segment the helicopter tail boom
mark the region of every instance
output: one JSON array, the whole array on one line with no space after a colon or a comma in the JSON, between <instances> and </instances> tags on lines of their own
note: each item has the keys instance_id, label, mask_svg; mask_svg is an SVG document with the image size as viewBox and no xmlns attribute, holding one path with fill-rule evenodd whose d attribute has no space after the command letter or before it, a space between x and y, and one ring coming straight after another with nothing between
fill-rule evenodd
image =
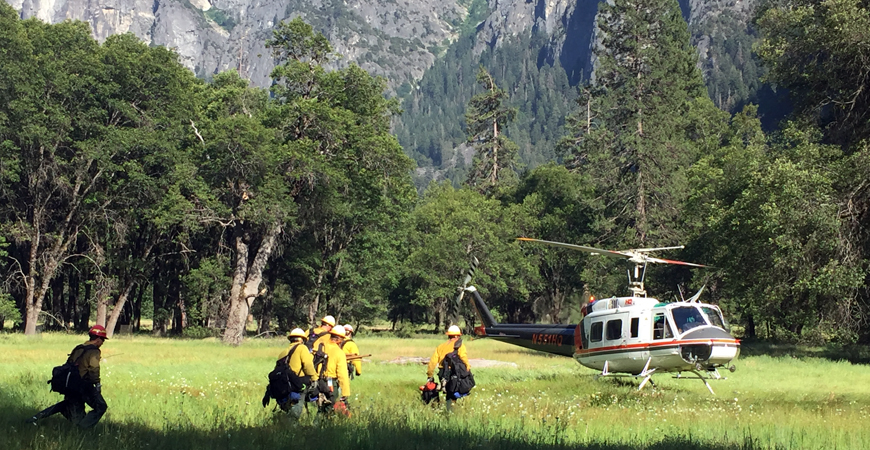
<instances>
[{"instance_id":1,"label":"helicopter tail boom","mask_svg":"<svg viewBox=\"0 0 870 450\"><path fill-rule=\"evenodd\" d=\"M484 327L493 327L498 325L498 323L484 302L476 288L474 286L470 286L464 289L471 293L474 298L473 303L474 308L480 320Z\"/></svg>"}]
</instances>

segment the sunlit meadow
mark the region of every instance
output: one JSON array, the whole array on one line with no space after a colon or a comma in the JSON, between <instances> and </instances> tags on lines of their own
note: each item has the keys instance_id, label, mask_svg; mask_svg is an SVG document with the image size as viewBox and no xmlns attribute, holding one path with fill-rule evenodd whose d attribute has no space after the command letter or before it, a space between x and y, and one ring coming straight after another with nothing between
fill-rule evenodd
<instances>
[{"instance_id":1,"label":"sunlit meadow","mask_svg":"<svg viewBox=\"0 0 870 450\"><path fill-rule=\"evenodd\" d=\"M711 383L717 395L711 396L701 381L660 375L654 378L656 385L637 393L634 379L593 379L594 371L583 368L569 358L550 356L489 340L466 340L470 357L516 363L517 367L473 368L479 386L448 415L441 406L427 407L420 402L418 388L425 380L425 367L419 364L396 364L387 362L400 357L428 357L441 339L424 337L409 339L363 336L357 340L363 353L373 354L364 364L364 375L353 381L352 417L321 420L310 414L297 423L261 403L267 374L286 339L250 339L240 347L227 347L213 340L181 340L140 337L112 339L103 346L102 378L109 411L95 430L78 430L58 415L42 421L36 428L23 420L62 398L48 390L47 375L83 337L63 334L44 334L37 338L0 334L2 368L0 375L0 449L238 449L261 448L376 449L472 449L581 448L612 449L644 448L749 449L870 449L870 367L803 353L747 349L728 379Z\"/></svg>"}]
</instances>

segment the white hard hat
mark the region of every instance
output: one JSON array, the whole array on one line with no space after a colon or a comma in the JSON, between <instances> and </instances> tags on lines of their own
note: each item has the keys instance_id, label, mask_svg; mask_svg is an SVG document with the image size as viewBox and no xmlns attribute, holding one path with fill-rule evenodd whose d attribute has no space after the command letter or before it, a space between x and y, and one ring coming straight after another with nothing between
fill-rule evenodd
<instances>
[{"instance_id":1,"label":"white hard hat","mask_svg":"<svg viewBox=\"0 0 870 450\"><path fill-rule=\"evenodd\" d=\"M336 325L336 321L334 317L330 315L325 315L321 320L321 322L327 324L331 326L335 326Z\"/></svg>"},{"instance_id":2,"label":"white hard hat","mask_svg":"<svg viewBox=\"0 0 870 450\"><path fill-rule=\"evenodd\" d=\"M451 336L459 336L462 334L460 329L457 325L453 325L448 328L446 335Z\"/></svg>"},{"instance_id":3,"label":"white hard hat","mask_svg":"<svg viewBox=\"0 0 870 450\"><path fill-rule=\"evenodd\" d=\"M344 331L352 333L354 332L354 328L350 324L346 324L342 327L346 330Z\"/></svg>"},{"instance_id":4,"label":"white hard hat","mask_svg":"<svg viewBox=\"0 0 870 450\"><path fill-rule=\"evenodd\" d=\"M346 332L344 327L340 325L333 327L329 332L330 334L344 338L346 337Z\"/></svg>"}]
</instances>

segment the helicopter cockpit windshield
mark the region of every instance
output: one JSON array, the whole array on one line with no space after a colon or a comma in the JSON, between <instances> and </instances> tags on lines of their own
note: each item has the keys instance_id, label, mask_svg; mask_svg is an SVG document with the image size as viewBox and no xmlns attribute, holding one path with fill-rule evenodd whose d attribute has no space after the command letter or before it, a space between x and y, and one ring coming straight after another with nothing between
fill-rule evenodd
<instances>
[{"instance_id":1,"label":"helicopter cockpit windshield","mask_svg":"<svg viewBox=\"0 0 870 450\"><path fill-rule=\"evenodd\" d=\"M711 306L702 306L701 308L704 313L707 317L711 325L721 328L724 330L728 330L727 326L724 320L721 312L718 308Z\"/></svg>"},{"instance_id":2,"label":"helicopter cockpit windshield","mask_svg":"<svg viewBox=\"0 0 870 450\"><path fill-rule=\"evenodd\" d=\"M693 328L709 324L697 306L684 305L675 307L670 310L674 319L674 323L679 333L683 333Z\"/></svg>"}]
</instances>

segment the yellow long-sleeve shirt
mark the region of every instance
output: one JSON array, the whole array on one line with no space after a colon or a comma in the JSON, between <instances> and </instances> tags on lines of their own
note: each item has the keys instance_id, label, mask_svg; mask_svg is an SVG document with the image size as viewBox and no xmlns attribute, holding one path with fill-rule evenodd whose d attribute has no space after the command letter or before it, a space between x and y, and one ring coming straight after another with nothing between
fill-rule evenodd
<instances>
[{"instance_id":1,"label":"yellow long-sleeve shirt","mask_svg":"<svg viewBox=\"0 0 870 450\"><path fill-rule=\"evenodd\" d=\"M320 347L321 344L325 344L324 345L330 341L330 336L331 336L329 332L325 330L323 326L320 326L306 332L309 337L312 333L316 335L324 334L316 340L311 348L313 351L317 351Z\"/></svg>"},{"instance_id":2,"label":"yellow long-sleeve shirt","mask_svg":"<svg viewBox=\"0 0 870 450\"><path fill-rule=\"evenodd\" d=\"M305 347L303 343L292 343L288 348L281 352L278 359L281 359L285 357L297 346L301 346L303 347L294 351L287 363L292 371L301 377L307 376L316 378L317 374L313 364L313 354Z\"/></svg>"},{"instance_id":3,"label":"yellow long-sleeve shirt","mask_svg":"<svg viewBox=\"0 0 870 450\"><path fill-rule=\"evenodd\" d=\"M69 358L73 361L78 361L79 374L82 379L93 384L100 384L100 366L101 352L99 348L93 348L76 347L71 353Z\"/></svg>"},{"instance_id":4,"label":"yellow long-sleeve shirt","mask_svg":"<svg viewBox=\"0 0 870 450\"><path fill-rule=\"evenodd\" d=\"M354 355L359 355L359 349L356 343L353 340L349 339L345 341L342 348L347 356ZM356 359L350 362L353 364L356 375L361 375L361 359Z\"/></svg>"},{"instance_id":5,"label":"yellow long-sleeve shirt","mask_svg":"<svg viewBox=\"0 0 870 450\"><path fill-rule=\"evenodd\" d=\"M438 346L429 361L427 375L429 377L433 377L436 368L441 368L443 365L443 361L446 355L454 351L454 347L457 341L449 340ZM457 350L457 354L469 370L471 367L467 356L467 352L464 343L461 344Z\"/></svg>"},{"instance_id":6,"label":"yellow long-sleeve shirt","mask_svg":"<svg viewBox=\"0 0 870 450\"><path fill-rule=\"evenodd\" d=\"M347 368L347 362L345 353L336 343L329 341L324 347L324 351L327 356L327 361L326 366L322 376L324 379L329 378L337 379L341 391L341 395L346 397L350 396L351 392L349 376Z\"/></svg>"}]
</instances>

